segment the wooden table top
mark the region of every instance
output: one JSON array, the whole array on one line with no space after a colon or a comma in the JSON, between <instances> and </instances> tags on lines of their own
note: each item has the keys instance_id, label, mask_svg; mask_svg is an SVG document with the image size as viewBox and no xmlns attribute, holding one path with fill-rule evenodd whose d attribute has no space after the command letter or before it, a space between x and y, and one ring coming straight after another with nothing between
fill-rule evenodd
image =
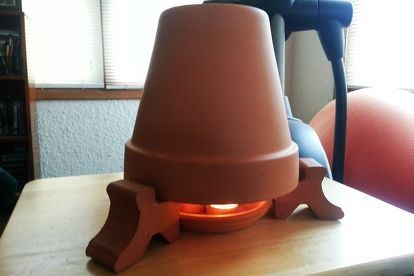
<instances>
[{"instance_id":1,"label":"wooden table top","mask_svg":"<svg viewBox=\"0 0 414 276\"><path fill-rule=\"evenodd\" d=\"M208 235L181 231L180 237L175 243L168 245L161 241L154 240L139 263L127 270L122 274L147 275L254 275L283 273L287 274L334 273L341 274L346 273L360 275L361 273L375 275L381 272L414 273L414 215L387 204L343 185L326 179L323 184L324 191L331 202L341 207L345 213L345 217L338 221L320 221L315 219L307 208L301 206L288 220L275 220L268 214L256 224L246 229L230 233ZM89 241L101 228L107 216L109 205L109 200L105 190L108 183L122 178L122 173L102 175L69 177L37 180L27 183L0 241L0 275L70 275L109 274L110 272L86 256L84 252Z\"/></svg>"}]
</instances>

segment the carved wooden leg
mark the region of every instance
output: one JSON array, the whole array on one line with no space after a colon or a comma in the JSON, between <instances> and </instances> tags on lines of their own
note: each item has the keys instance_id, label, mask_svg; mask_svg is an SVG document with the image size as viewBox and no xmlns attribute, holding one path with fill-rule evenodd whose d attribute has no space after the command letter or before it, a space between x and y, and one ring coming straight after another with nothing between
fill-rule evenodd
<instances>
[{"instance_id":1,"label":"carved wooden leg","mask_svg":"<svg viewBox=\"0 0 414 276\"><path fill-rule=\"evenodd\" d=\"M107 190L111 203L107 220L99 233L90 241L86 251L86 255L99 262L116 272L122 271L136 263L143 255L153 235L159 233L169 242L173 242L178 238L179 232L179 205L176 203L166 202L160 203L156 202L154 188L126 180L122 180L108 184Z\"/></svg>"},{"instance_id":2,"label":"carved wooden leg","mask_svg":"<svg viewBox=\"0 0 414 276\"><path fill-rule=\"evenodd\" d=\"M312 159L300 159L300 180L298 185L295 190L286 195L274 199L273 212L275 219L285 219L301 204L307 204L317 218L323 220L335 220L343 218L344 214L341 208L338 207L329 202L325 196L322 189L322 181L325 175L325 168Z\"/></svg>"}]
</instances>

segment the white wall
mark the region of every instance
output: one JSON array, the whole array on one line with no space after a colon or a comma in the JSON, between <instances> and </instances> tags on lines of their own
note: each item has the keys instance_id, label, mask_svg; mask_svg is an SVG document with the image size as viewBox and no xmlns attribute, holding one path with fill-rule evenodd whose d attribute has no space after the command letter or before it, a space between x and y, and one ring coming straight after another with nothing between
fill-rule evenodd
<instances>
[{"instance_id":1,"label":"white wall","mask_svg":"<svg viewBox=\"0 0 414 276\"><path fill-rule=\"evenodd\" d=\"M294 116L303 120L308 123L320 109L332 100L334 86L330 63L326 57L321 46L316 32L312 31L294 33L289 39L287 47L287 52L286 65L287 69L286 84L286 94L289 98L292 110Z\"/></svg>"},{"instance_id":2,"label":"white wall","mask_svg":"<svg viewBox=\"0 0 414 276\"><path fill-rule=\"evenodd\" d=\"M40 152L40 178L50 177L118 172L123 170L124 148L125 142L131 137L136 117L139 101L135 100L101 100L91 101L41 101L37 102L38 124L38 133Z\"/></svg>"}]
</instances>

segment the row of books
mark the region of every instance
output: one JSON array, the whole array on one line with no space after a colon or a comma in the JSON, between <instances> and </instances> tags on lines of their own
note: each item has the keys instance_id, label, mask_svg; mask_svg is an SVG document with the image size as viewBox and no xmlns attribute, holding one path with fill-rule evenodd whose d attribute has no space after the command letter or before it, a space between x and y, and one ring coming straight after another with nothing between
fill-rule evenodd
<instances>
[{"instance_id":1,"label":"row of books","mask_svg":"<svg viewBox=\"0 0 414 276\"><path fill-rule=\"evenodd\" d=\"M18 76L22 75L23 62L22 61L21 40L19 32L0 30L0 75L5 75Z\"/></svg>"},{"instance_id":2,"label":"row of books","mask_svg":"<svg viewBox=\"0 0 414 276\"><path fill-rule=\"evenodd\" d=\"M13 149L6 152L0 152L0 167L1 167L14 177L19 185L19 191L27 181L28 177L27 172L27 157L26 148L23 146L15 146Z\"/></svg>"},{"instance_id":3,"label":"row of books","mask_svg":"<svg viewBox=\"0 0 414 276\"><path fill-rule=\"evenodd\" d=\"M0 97L0 136L21 136L26 134L25 115L25 107L23 101L13 100L11 97L5 96Z\"/></svg>"}]
</instances>

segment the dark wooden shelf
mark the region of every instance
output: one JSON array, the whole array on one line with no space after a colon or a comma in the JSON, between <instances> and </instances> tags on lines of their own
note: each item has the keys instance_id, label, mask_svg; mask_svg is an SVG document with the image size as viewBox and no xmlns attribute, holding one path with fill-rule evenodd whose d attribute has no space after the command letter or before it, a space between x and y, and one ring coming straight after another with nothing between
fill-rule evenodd
<instances>
[{"instance_id":1,"label":"dark wooden shelf","mask_svg":"<svg viewBox=\"0 0 414 276\"><path fill-rule=\"evenodd\" d=\"M9 81L22 80L22 81L26 79L22 76L14 76L4 75L0 75L0 81Z\"/></svg>"},{"instance_id":2,"label":"dark wooden shelf","mask_svg":"<svg viewBox=\"0 0 414 276\"><path fill-rule=\"evenodd\" d=\"M8 126L9 132L3 131L0 135L0 154L2 157L2 165L8 164L11 169L19 168L14 171L14 176L20 185L19 189L23 187L26 182L34 179L34 170L32 136L32 126L35 116L35 105L32 104L33 98L31 92L27 76L26 44L25 43L25 17L22 11L21 4L21 0L15 0L16 5L14 8L0 7L0 29L4 35L12 34L13 39L19 40L20 47L15 49L17 51L12 53L12 57L17 57L21 58L21 71L9 66L8 71L2 70L0 77L0 99L2 102L2 112L4 108L12 108L13 114L7 113L7 121L13 121ZM13 128L15 129L16 117L19 133L27 133L16 135L5 135L5 133L13 133ZM20 157L13 160L7 158L7 155ZM20 128L25 125L25 132ZM20 103L17 105L13 104L16 102ZM17 111L19 116L15 117Z\"/></svg>"},{"instance_id":3,"label":"dark wooden shelf","mask_svg":"<svg viewBox=\"0 0 414 276\"><path fill-rule=\"evenodd\" d=\"M0 10L0 16L19 16L23 14L22 11L16 11L11 9L9 10Z\"/></svg>"},{"instance_id":4,"label":"dark wooden shelf","mask_svg":"<svg viewBox=\"0 0 414 276\"><path fill-rule=\"evenodd\" d=\"M0 134L0 143L12 143L25 142L27 141L27 137L25 136L1 136Z\"/></svg>"}]
</instances>

